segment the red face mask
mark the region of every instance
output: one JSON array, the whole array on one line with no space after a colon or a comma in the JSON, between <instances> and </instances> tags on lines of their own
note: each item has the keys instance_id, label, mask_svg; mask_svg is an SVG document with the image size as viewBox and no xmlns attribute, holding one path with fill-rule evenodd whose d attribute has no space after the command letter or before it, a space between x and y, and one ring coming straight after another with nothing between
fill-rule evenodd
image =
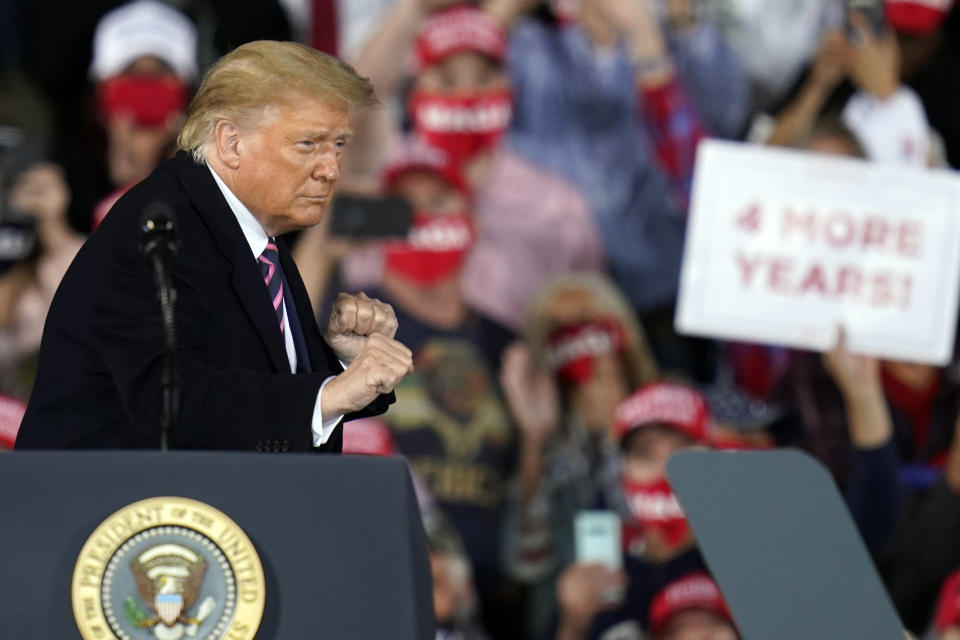
<instances>
[{"instance_id":1,"label":"red face mask","mask_svg":"<svg viewBox=\"0 0 960 640\"><path fill-rule=\"evenodd\" d=\"M456 97L418 92L412 94L408 106L416 131L427 143L438 147L449 153L457 166L478 153L495 147L508 127L512 114L512 93L508 89L462 97Z\"/></svg>"},{"instance_id":2,"label":"red face mask","mask_svg":"<svg viewBox=\"0 0 960 640\"><path fill-rule=\"evenodd\" d=\"M98 87L98 100L100 112L103 118L108 121L121 115L130 115L138 124L148 127L163 126L174 113L184 110L187 104L187 88L173 76L151 76L117 75L103 82Z\"/></svg>"},{"instance_id":3,"label":"red face mask","mask_svg":"<svg viewBox=\"0 0 960 640\"><path fill-rule=\"evenodd\" d=\"M578 386L585 384L591 379L596 357L610 353L620 354L624 351L625 342L623 331L619 323L613 320L596 320L573 326L562 327L552 332L549 337L549 347L547 359L549 365L559 380Z\"/></svg>"},{"instance_id":4,"label":"red face mask","mask_svg":"<svg viewBox=\"0 0 960 640\"><path fill-rule=\"evenodd\" d=\"M665 540L671 547L678 547L686 541L689 536L689 526L678 501L665 476L652 482L642 483L623 478L622 488L634 521L624 526L624 541L625 547L651 529L658 529L663 532Z\"/></svg>"},{"instance_id":5,"label":"red face mask","mask_svg":"<svg viewBox=\"0 0 960 640\"><path fill-rule=\"evenodd\" d=\"M412 227L406 240L392 243L386 248L386 270L422 286L431 286L458 272L472 244L474 235L470 219L466 214L444 215L432 215L428 213L416 212L413 217Z\"/></svg>"}]
</instances>

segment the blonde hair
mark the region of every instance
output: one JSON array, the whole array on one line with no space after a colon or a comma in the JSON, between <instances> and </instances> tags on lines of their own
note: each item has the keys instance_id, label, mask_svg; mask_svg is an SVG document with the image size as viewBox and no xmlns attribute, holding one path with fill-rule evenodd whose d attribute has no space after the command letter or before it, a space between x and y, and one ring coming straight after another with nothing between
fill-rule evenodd
<instances>
[{"instance_id":1,"label":"blonde hair","mask_svg":"<svg viewBox=\"0 0 960 640\"><path fill-rule=\"evenodd\" d=\"M203 161L203 148L211 140L217 121L226 120L239 124L265 108L290 99L292 94L306 94L326 101L330 106L346 110L375 105L377 101L370 81L358 75L352 67L333 57L299 43L261 40L244 44L221 58L207 71L195 96L191 102L186 119L177 140L179 148L191 152L198 163Z\"/></svg>"},{"instance_id":2,"label":"blonde hair","mask_svg":"<svg viewBox=\"0 0 960 640\"><path fill-rule=\"evenodd\" d=\"M604 276L590 272L577 272L563 275L553 280L540 290L527 310L524 332L524 340L530 350L532 359L536 368L545 368L549 334L555 327L555 305L561 298L573 295L580 299L575 315L579 316L577 321L584 321L605 318L616 320L623 330L626 341L623 357L624 371L629 389L635 389L660 377L658 367L647 342L646 335L630 305L616 287Z\"/></svg>"}]
</instances>

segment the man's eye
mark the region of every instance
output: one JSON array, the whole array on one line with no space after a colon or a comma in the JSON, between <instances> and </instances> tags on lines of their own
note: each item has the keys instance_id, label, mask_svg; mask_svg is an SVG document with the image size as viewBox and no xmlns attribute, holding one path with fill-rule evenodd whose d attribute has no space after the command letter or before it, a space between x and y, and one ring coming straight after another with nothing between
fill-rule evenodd
<instances>
[{"instance_id":1,"label":"man's eye","mask_svg":"<svg viewBox=\"0 0 960 640\"><path fill-rule=\"evenodd\" d=\"M344 149L347 145L347 141L345 140L337 140L335 144L337 152L343 151Z\"/></svg>"},{"instance_id":2,"label":"man's eye","mask_svg":"<svg viewBox=\"0 0 960 640\"><path fill-rule=\"evenodd\" d=\"M296 143L297 149L304 151L312 151L315 146L315 142L308 140L304 140Z\"/></svg>"}]
</instances>

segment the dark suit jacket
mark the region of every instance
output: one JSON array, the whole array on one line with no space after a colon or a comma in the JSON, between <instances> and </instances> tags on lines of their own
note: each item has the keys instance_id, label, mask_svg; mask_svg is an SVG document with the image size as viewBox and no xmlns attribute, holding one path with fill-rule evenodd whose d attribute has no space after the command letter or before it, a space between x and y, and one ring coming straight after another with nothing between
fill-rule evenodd
<instances>
[{"instance_id":1,"label":"dark suit jacket","mask_svg":"<svg viewBox=\"0 0 960 640\"><path fill-rule=\"evenodd\" d=\"M159 201L169 204L176 216L180 247L172 262L181 388L180 423L170 435L172 448L313 451L311 420L318 391L324 379L342 370L337 357L323 340L299 273L283 241L278 241L281 262L295 307L286 311L297 315L313 372L291 374L282 336L258 265L236 219L207 169L182 151L122 197L79 252L56 293L45 326L35 387L16 442L16 448L151 448L159 446L160 414L160 377L163 364L163 346L158 297L150 263L138 252L139 218L149 204ZM392 394L381 398L359 415L382 413L393 399ZM341 451L343 429L339 426L322 450Z\"/></svg>"}]
</instances>

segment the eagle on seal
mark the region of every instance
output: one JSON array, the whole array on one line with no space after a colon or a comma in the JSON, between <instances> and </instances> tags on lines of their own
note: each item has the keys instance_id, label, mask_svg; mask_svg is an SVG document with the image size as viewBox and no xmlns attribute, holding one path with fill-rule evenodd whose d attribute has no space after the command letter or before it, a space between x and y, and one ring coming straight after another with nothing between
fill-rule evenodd
<instances>
[{"instance_id":1,"label":"eagle on seal","mask_svg":"<svg viewBox=\"0 0 960 640\"><path fill-rule=\"evenodd\" d=\"M165 543L147 549L131 562L130 568L134 576L140 598L155 615L137 622L140 627L155 627L155 635L159 638L181 638L184 632L182 624L190 625L195 628L211 611L214 605L209 597L205 600L196 618L190 618L185 615L194 605L200 593L208 564L201 555L187 547L176 543ZM162 630L158 625L167 628Z\"/></svg>"}]
</instances>

